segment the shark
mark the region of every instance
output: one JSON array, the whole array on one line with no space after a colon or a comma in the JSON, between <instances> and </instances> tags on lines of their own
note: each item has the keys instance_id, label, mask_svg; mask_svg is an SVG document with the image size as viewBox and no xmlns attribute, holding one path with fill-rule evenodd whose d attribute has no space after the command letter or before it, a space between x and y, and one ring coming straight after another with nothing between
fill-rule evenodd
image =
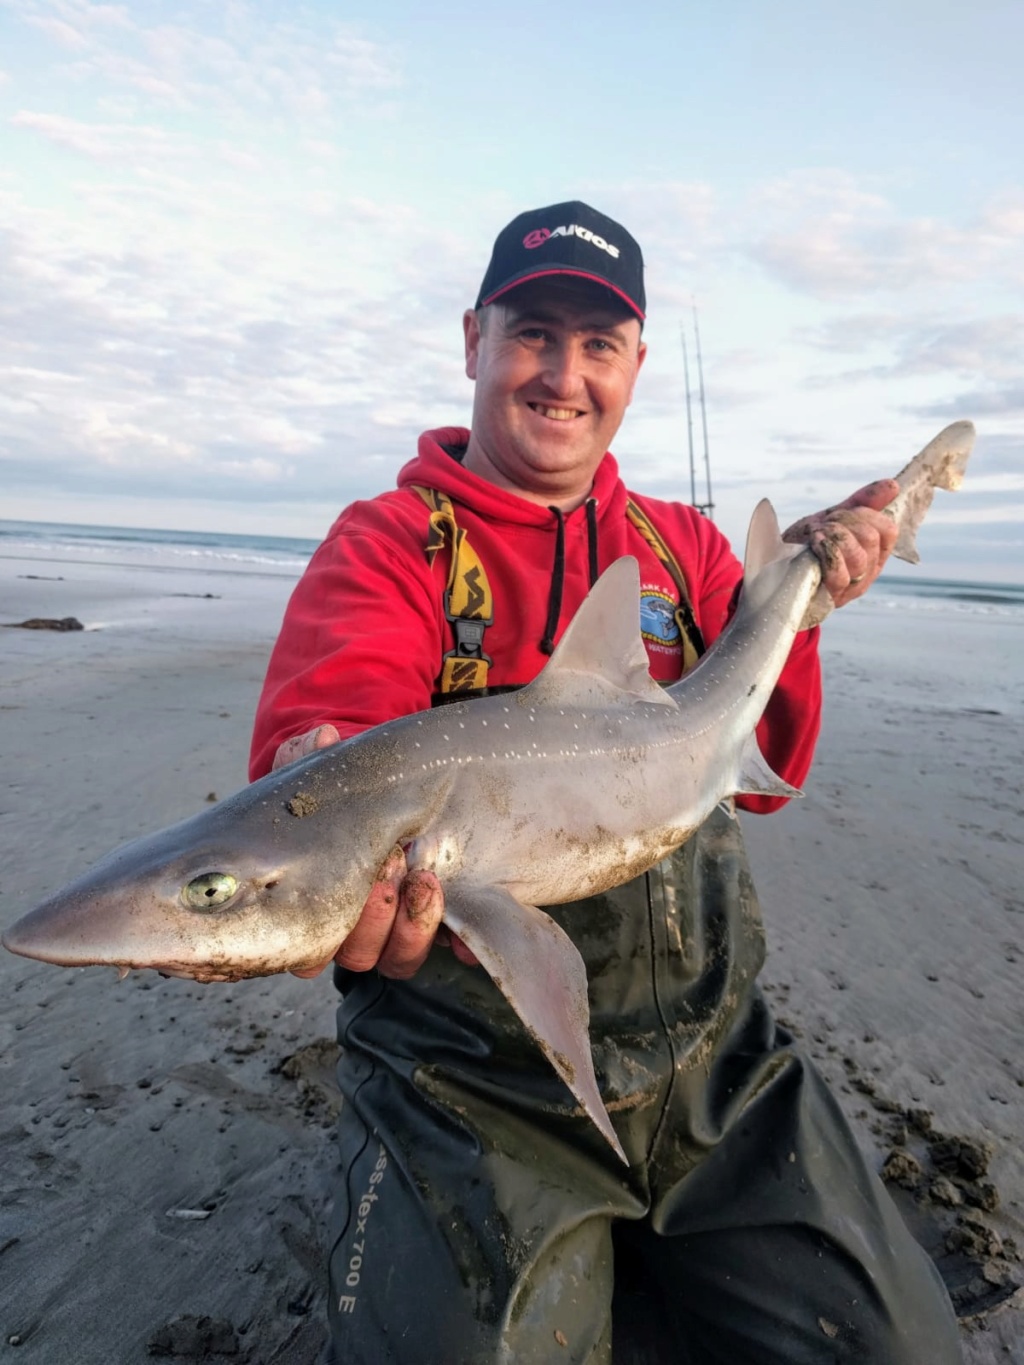
<instances>
[{"instance_id":1,"label":"shark","mask_svg":"<svg viewBox=\"0 0 1024 1365\"><path fill-rule=\"evenodd\" d=\"M395 845L403 846L409 868L432 868L444 888L444 922L469 946L590 1119L622 1159L626 1159L601 1098L590 1047L586 972L580 953L543 907L582 899L639 875L686 841L718 804L739 794L800 795L768 768L754 732L798 632L823 618L830 608L819 561L805 546L785 543L770 503L762 501L753 514L747 540L742 591L729 624L693 670L667 689L652 681L640 632L638 563L628 556L609 566L585 599L543 671L524 689L401 717L295 761L187 820L119 848L7 929L1 940L10 952L64 966L104 964L216 982L312 967L329 958L355 925L381 864ZM895 554L916 563L915 533L937 489L959 488L975 435L971 422L956 422L940 433L896 476L900 491L887 510L898 526Z\"/></svg>"}]
</instances>

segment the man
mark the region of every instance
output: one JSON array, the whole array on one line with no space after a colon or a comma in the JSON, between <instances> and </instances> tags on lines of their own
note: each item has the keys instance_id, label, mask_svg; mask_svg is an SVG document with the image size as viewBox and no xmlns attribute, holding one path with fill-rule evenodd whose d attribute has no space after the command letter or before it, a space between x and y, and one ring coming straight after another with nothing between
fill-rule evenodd
<instances>
[{"instance_id":1,"label":"man","mask_svg":"<svg viewBox=\"0 0 1024 1365\"><path fill-rule=\"evenodd\" d=\"M814 1069L772 1021L755 981L764 956L763 933L737 822L719 809L683 848L649 873L599 897L549 910L587 962L595 1069L630 1167L621 1166L466 948L439 926L444 902L433 874L393 853L356 927L338 951L342 1171L329 1269L333 1362L574 1362L669 1361L703 1365L806 1365L828 1362L947 1365L960 1359L954 1321L934 1269L906 1231ZM641 250L624 228L582 203L567 203L520 215L499 236L475 307L464 315L466 373L476 384L471 430L427 432L395 491L345 510L316 554L289 605L256 718L252 776L375 724L449 700L461 677L496 690L532 680L599 572L625 553L638 557L651 674L668 683L726 626L742 572L719 532L690 508L627 495L609 451L646 355ZM883 480L798 529L823 560L825 585L838 606L859 596L877 576L895 538L885 507L897 488ZM818 729L820 694L816 631L799 635L757 733L770 766L795 785L807 774ZM469 545L492 600L460 614L451 590ZM749 797L744 807L767 812L781 802Z\"/></svg>"}]
</instances>

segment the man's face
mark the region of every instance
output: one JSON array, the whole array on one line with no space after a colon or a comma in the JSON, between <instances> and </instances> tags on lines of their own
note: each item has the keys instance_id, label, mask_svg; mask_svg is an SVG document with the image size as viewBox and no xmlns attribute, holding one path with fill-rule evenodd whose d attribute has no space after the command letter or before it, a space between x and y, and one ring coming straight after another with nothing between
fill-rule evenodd
<instances>
[{"instance_id":1,"label":"man's face","mask_svg":"<svg viewBox=\"0 0 1024 1365\"><path fill-rule=\"evenodd\" d=\"M503 487L540 502L569 502L586 497L598 464L611 443L632 398L636 378L646 353L639 321L604 288L567 277L554 277L525 284L480 314L470 311L465 315L466 371L476 382L471 438L465 466Z\"/></svg>"}]
</instances>

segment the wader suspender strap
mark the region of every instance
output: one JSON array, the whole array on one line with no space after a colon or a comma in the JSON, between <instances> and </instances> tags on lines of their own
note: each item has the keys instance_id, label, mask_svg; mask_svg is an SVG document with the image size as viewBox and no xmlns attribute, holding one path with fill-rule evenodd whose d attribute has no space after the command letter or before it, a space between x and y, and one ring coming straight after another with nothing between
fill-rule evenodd
<instances>
[{"instance_id":1,"label":"wader suspender strap","mask_svg":"<svg viewBox=\"0 0 1024 1365\"><path fill-rule=\"evenodd\" d=\"M414 489L431 511L426 552L430 564L447 542L451 548L450 566L444 598L445 614L453 629L455 648L444 655L439 683L441 696L485 691L491 660L482 648L485 629L493 622L493 598L485 569L467 540L465 531L457 525L451 501L443 492L414 485Z\"/></svg>"},{"instance_id":2,"label":"wader suspender strap","mask_svg":"<svg viewBox=\"0 0 1024 1365\"><path fill-rule=\"evenodd\" d=\"M444 600L445 614L453 629L456 648L444 655L438 689L441 697L486 691L490 659L483 650L484 629L493 623L493 598L485 569L467 540L466 532L457 525L451 500L440 491L413 484L413 488L431 510L426 552L430 564L447 542L451 544L451 558ZM627 500L626 512L629 519L671 575L680 598L675 614L683 646L683 673L688 672L707 649L692 611L686 580L674 555L643 511L631 498Z\"/></svg>"},{"instance_id":3,"label":"wader suspender strap","mask_svg":"<svg viewBox=\"0 0 1024 1365\"><path fill-rule=\"evenodd\" d=\"M627 498L626 514L628 518L666 568L675 583L680 599L674 614L681 636L683 648L683 673L689 672L707 649L693 613L687 584L681 568L668 546L645 514L632 498Z\"/></svg>"}]
</instances>

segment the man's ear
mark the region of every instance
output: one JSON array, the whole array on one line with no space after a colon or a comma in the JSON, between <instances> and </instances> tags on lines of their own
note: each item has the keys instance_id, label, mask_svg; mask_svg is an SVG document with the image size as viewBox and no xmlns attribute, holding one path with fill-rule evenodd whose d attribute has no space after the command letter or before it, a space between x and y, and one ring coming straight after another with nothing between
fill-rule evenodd
<instances>
[{"instance_id":1,"label":"man's ear","mask_svg":"<svg viewBox=\"0 0 1024 1365\"><path fill-rule=\"evenodd\" d=\"M477 376L477 363L482 331L477 310L467 309L463 317L463 324L465 344L465 368L467 376L474 381Z\"/></svg>"},{"instance_id":2,"label":"man's ear","mask_svg":"<svg viewBox=\"0 0 1024 1365\"><path fill-rule=\"evenodd\" d=\"M636 381L647 354L647 346L645 342L641 341L638 346L637 361L636 370L634 374L627 401L627 405L631 404L633 399Z\"/></svg>"}]
</instances>

